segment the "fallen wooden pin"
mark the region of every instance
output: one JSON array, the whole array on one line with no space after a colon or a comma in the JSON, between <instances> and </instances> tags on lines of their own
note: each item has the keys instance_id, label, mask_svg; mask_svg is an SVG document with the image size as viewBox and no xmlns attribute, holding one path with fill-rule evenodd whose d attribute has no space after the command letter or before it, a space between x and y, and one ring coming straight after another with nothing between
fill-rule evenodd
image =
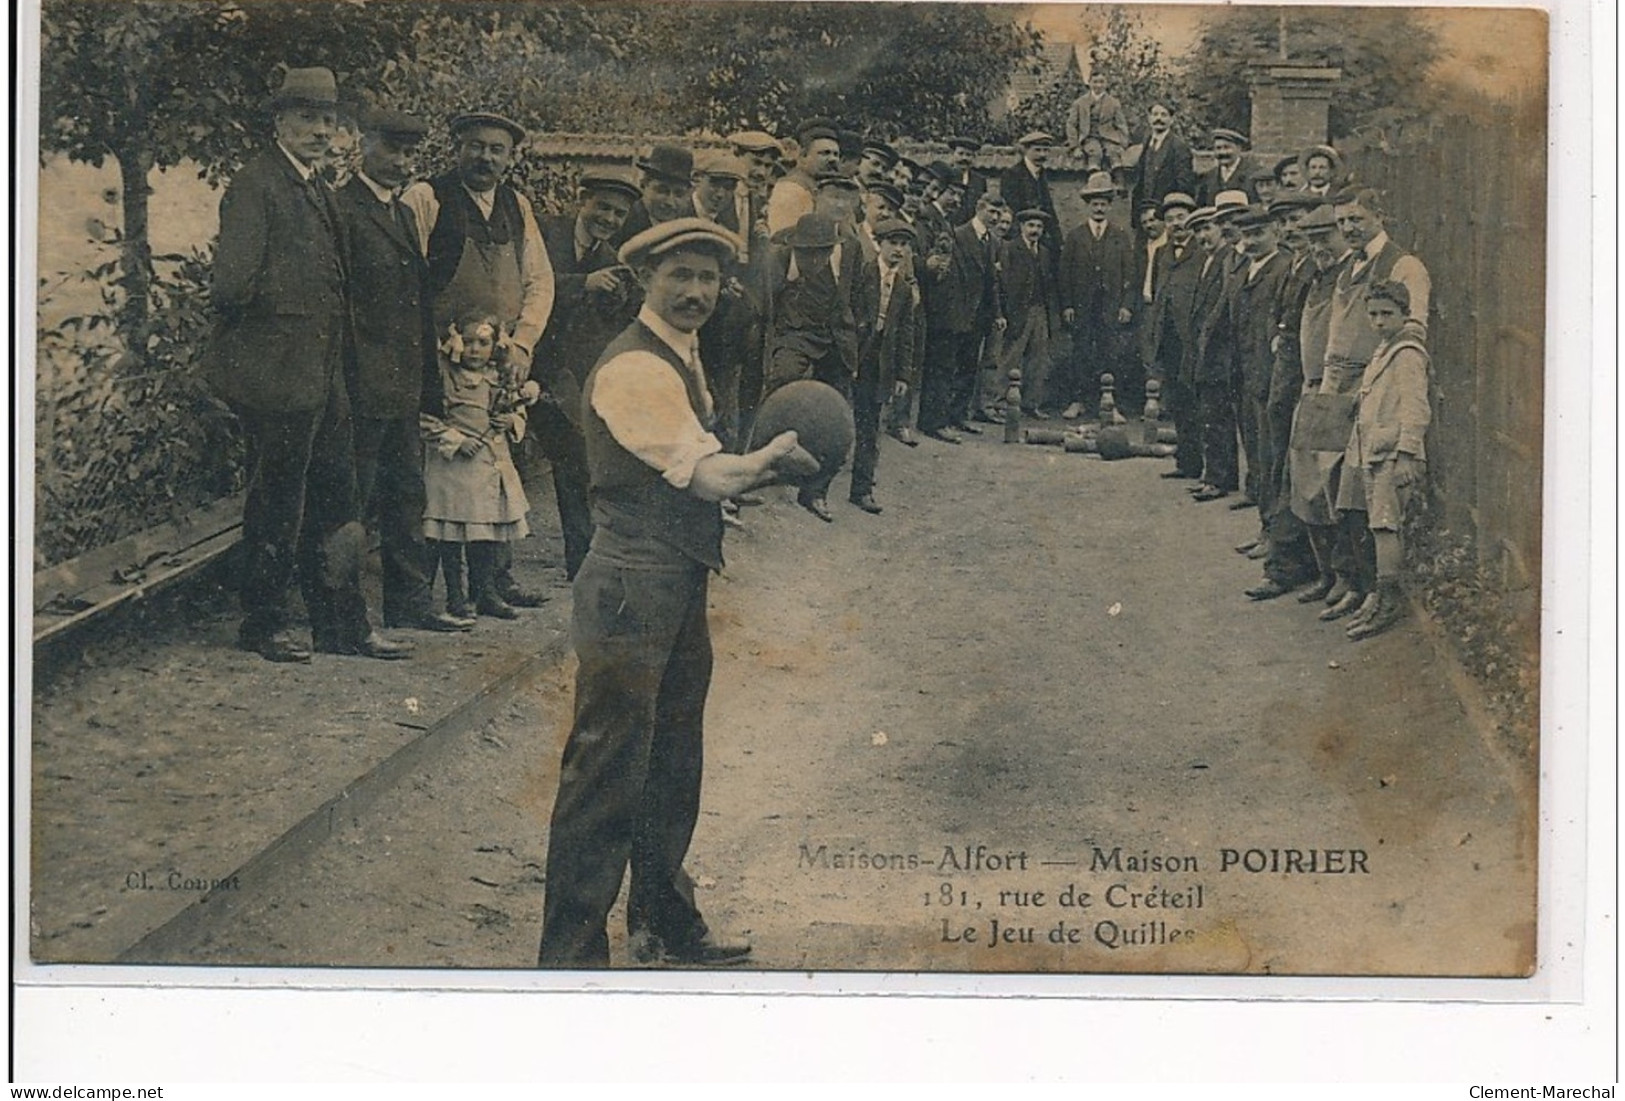
<instances>
[{"instance_id":1,"label":"fallen wooden pin","mask_svg":"<svg viewBox=\"0 0 1625 1101\"><path fill-rule=\"evenodd\" d=\"M1169 443L1145 443L1132 437L1128 426L1111 425L1103 428L1090 425L1078 430L1037 428L1023 430L1023 443L1039 446L1060 447L1068 453L1097 454L1107 461L1141 457L1162 458L1173 456L1176 449Z\"/></svg>"}]
</instances>

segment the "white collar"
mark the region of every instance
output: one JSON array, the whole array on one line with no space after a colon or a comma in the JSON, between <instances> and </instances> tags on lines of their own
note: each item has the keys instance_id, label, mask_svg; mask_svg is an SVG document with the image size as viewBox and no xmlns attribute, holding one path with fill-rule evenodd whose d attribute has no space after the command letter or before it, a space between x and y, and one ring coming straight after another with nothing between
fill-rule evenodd
<instances>
[{"instance_id":1,"label":"white collar","mask_svg":"<svg viewBox=\"0 0 1625 1101\"><path fill-rule=\"evenodd\" d=\"M1379 254L1389 241L1385 230L1381 230L1362 248L1362 263L1371 261Z\"/></svg>"},{"instance_id":2,"label":"white collar","mask_svg":"<svg viewBox=\"0 0 1625 1101\"><path fill-rule=\"evenodd\" d=\"M685 333L670 325L656 313L646 303L639 309L638 319L675 352L685 364L693 362L697 357L698 333Z\"/></svg>"}]
</instances>

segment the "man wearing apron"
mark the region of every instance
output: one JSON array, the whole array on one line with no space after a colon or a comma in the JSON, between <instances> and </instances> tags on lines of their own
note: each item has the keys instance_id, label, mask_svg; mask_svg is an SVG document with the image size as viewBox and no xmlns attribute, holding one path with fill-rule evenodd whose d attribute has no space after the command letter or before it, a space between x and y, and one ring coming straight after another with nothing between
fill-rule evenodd
<instances>
[{"instance_id":1,"label":"man wearing apron","mask_svg":"<svg viewBox=\"0 0 1625 1101\"><path fill-rule=\"evenodd\" d=\"M474 311L496 315L510 332L509 361L523 377L530 373L532 354L551 314L555 292L552 268L530 201L503 180L525 135L518 123L497 114L480 112L457 116L450 124L456 160L455 168L430 180L411 185L400 198L416 217L429 267L436 332L443 335L453 320ZM498 557L496 579L498 593L509 605L538 607L546 597L520 588L511 576L512 552L505 543Z\"/></svg>"}]
</instances>

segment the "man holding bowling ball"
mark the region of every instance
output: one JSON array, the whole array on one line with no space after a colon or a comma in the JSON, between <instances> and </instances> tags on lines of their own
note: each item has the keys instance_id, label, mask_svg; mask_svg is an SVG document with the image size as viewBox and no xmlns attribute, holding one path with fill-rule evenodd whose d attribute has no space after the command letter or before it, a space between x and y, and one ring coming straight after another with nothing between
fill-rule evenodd
<instances>
[{"instance_id":1,"label":"man holding bowling ball","mask_svg":"<svg viewBox=\"0 0 1625 1101\"><path fill-rule=\"evenodd\" d=\"M771 483L817 474L819 463L788 430L746 455L728 454L711 430L715 412L698 349L698 331L716 307L725 265L737 254L737 238L709 219L679 218L654 225L625 242L617 258L635 271L646 297L638 316L605 350L583 385L582 414L595 530L590 549L574 581L572 636L579 660L573 729L565 746L549 838L540 967L605 968L610 962L606 922L629 865L628 933L634 963L717 965L742 961L751 948L715 937L695 906L692 880L682 867L699 810L704 708L713 666L706 610L709 573L722 568L722 501Z\"/></svg>"}]
</instances>

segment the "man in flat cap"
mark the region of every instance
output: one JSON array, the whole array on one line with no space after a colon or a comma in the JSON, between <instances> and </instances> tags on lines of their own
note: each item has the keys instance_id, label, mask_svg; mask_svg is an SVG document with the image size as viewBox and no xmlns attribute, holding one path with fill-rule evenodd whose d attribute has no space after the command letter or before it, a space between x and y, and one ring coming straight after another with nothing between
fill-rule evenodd
<instances>
[{"instance_id":1,"label":"man in flat cap","mask_svg":"<svg viewBox=\"0 0 1625 1101\"><path fill-rule=\"evenodd\" d=\"M856 175L861 184L866 188L886 180L898 159L896 151L887 143L879 139L868 139L864 143Z\"/></svg>"},{"instance_id":2,"label":"man in flat cap","mask_svg":"<svg viewBox=\"0 0 1625 1101\"><path fill-rule=\"evenodd\" d=\"M1218 128L1211 132L1211 142L1215 162L1214 166L1198 176L1195 197L1203 206L1214 205L1220 192L1234 190L1245 192L1249 202L1259 201L1254 185L1254 174L1257 168L1252 159L1243 153L1251 148L1249 138L1240 131L1228 128Z\"/></svg>"},{"instance_id":3,"label":"man in flat cap","mask_svg":"<svg viewBox=\"0 0 1625 1101\"><path fill-rule=\"evenodd\" d=\"M209 384L237 413L250 445L250 466L242 532L239 645L276 662L309 662L312 652L290 630L289 592L297 572L317 651L385 658L405 657L410 647L379 635L371 629L359 583L365 542L356 490L351 411L342 365L350 308L339 212L332 193L316 174L337 127L337 83L329 69L290 69L270 104L275 142L239 170L222 196L210 302L215 321L204 359Z\"/></svg>"},{"instance_id":4,"label":"man in flat cap","mask_svg":"<svg viewBox=\"0 0 1625 1101\"><path fill-rule=\"evenodd\" d=\"M425 501L420 413L440 414L441 398L428 268L422 254L415 216L397 197L411 174L411 157L428 130L424 121L397 111L375 108L360 113L360 167L336 193L349 264L349 292L353 322L346 369L354 418L358 494L364 518L377 526L381 558L384 625L436 631L459 631L472 629L475 620L436 611L431 607L431 569L423 532Z\"/></svg>"},{"instance_id":5,"label":"man in flat cap","mask_svg":"<svg viewBox=\"0 0 1625 1101\"><path fill-rule=\"evenodd\" d=\"M774 237L778 248L771 263L768 282L772 291L771 328L768 336L764 396L793 381L811 379L828 384L851 401L859 354L857 307L863 263L856 235L843 235L837 222L828 214L814 210L785 233ZM830 475L821 482L804 485L798 494L798 503L826 523L834 520L826 499Z\"/></svg>"},{"instance_id":6,"label":"man in flat cap","mask_svg":"<svg viewBox=\"0 0 1625 1101\"><path fill-rule=\"evenodd\" d=\"M507 333L509 363L523 379L530 373L534 350L547 326L552 311L555 291L552 265L529 199L505 181L525 131L511 119L491 112L474 112L454 117L450 123L455 163L449 170L405 189L400 198L415 216L429 268L436 332L443 335L454 320L476 312L498 318ZM521 587L512 574L512 544L501 543L496 564L496 593L509 605L535 608L546 601L542 593Z\"/></svg>"},{"instance_id":7,"label":"man in flat cap","mask_svg":"<svg viewBox=\"0 0 1625 1101\"><path fill-rule=\"evenodd\" d=\"M584 171L579 180L574 213L544 216L539 226L555 271L555 302L552 316L535 353L537 379L543 385L543 399L530 411L533 433L551 465L564 542L566 573L573 580L590 546L592 523L588 501L585 444L581 430L580 387L605 346L624 328L636 311L639 294L632 272L618 264L613 244L642 192L632 172L623 168Z\"/></svg>"},{"instance_id":8,"label":"man in flat cap","mask_svg":"<svg viewBox=\"0 0 1625 1101\"><path fill-rule=\"evenodd\" d=\"M1021 371L1023 398L1031 414L1049 391L1052 341L1059 330L1061 314L1060 294L1042 241L1048 215L1035 207L1014 214L1018 236L1000 245L998 271L1001 306L1009 322L1002 349L1002 373L1007 379L1011 370Z\"/></svg>"},{"instance_id":9,"label":"man in flat cap","mask_svg":"<svg viewBox=\"0 0 1625 1101\"><path fill-rule=\"evenodd\" d=\"M964 225L975 215L977 203L988 188L988 179L973 168L973 161L982 144L977 139L955 134L946 139L947 151L946 161L953 169L962 192L959 209L954 219L955 225Z\"/></svg>"},{"instance_id":10,"label":"man in flat cap","mask_svg":"<svg viewBox=\"0 0 1625 1101\"><path fill-rule=\"evenodd\" d=\"M961 444L960 431L981 432L969 419L977 396L982 348L991 331L1006 328L996 270L998 244L981 214L951 232L946 251L936 247L925 261L926 345L917 424L922 434L946 444ZM988 198L985 193L979 211L985 209Z\"/></svg>"},{"instance_id":11,"label":"man in flat cap","mask_svg":"<svg viewBox=\"0 0 1625 1101\"><path fill-rule=\"evenodd\" d=\"M1280 247L1279 226L1266 210L1253 206L1232 220L1241 233L1240 244L1247 261L1245 269L1234 282L1228 304L1236 367L1238 424L1246 462L1244 502L1265 508L1269 503L1267 476L1269 440L1266 409L1273 368L1273 345L1277 334L1275 310L1291 263ZM1262 515L1260 519L1260 543L1264 540Z\"/></svg>"},{"instance_id":12,"label":"man in flat cap","mask_svg":"<svg viewBox=\"0 0 1625 1101\"><path fill-rule=\"evenodd\" d=\"M1059 257L1062 239L1046 166L1053 150L1054 138L1043 131L1033 131L1022 136L1017 143L1021 156L1017 162L1004 169L999 178L999 194L1013 211L1036 208L1045 211L1051 218L1047 223L1044 242L1054 256Z\"/></svg>"},{"instance_id":13,"label":"man in flat cap","mask_svg":"<svg viewBox=\"0 0 1625 1101\"><path fill-rule=\"evenodd\" d=\"M760 388L760 365L762 357L762 296L758 289L761 277L750 265L751 255L759 256L767 246L767 238L754 235L747 198L741 190L749 168L740 158L722 150L707 150L695 157L694 204L697 214L725 227L738 238L740 253L725 265L725 279L716 310L700 331L701 352L708 367L713 397L717 403L718 433L730 450L738 450L745 443L741 430L742 410L753 411ZM756 238L747 244L746 234Z\"/></svg>"},{"instance_id":14,"label":"man in flat cap","mask_svg":"<svg viewBox=\"0 0 1625 1101\"><path fill-rule=\"evenodd\" d=\"M849 502L871 515L882 511L873 494L879 451L878 440L883 414L889 424L908 425L907 409L918 386L924 346L923 298L911 256L915 230L899 218L889 217L872 226L876 250L874 262L865 264L862 274L864 284L858 295L859 364L853 394L855 438Z\"/></svg>"},{"instance_id":15,"label":"man in flat cap","mask_svg":"<svg viewBox=\"0 0 1625 1101\"><path fill-rule=\"evenodd\" d=\"M802 216L813 211L817 177L840 171L840 144L835 128L815 123L804 127L798 136L800 151L795 167L775 183L769 198L766 216L769 233L776 235L794 226Z\"/></svg>"},{"instance_id":16,"label":"man in flat cap","mask_svg":"<svg viewBox=\"0 0 1625 1101\"><path fill-rule=\"evenodd\" d=\"M728 454L711 430L712 408L696 333L712 311L736 242L732 234L708 220L685 217L657 224L623 245L618 259L635 271L646 295L637 317L606 349L586 381L582 405L595 525L593 544L574 582L572 637L579 660L573 726L565 746L549 833L539 967L600 969L611 964L607 919L630 865L631 882L627 911L630 954L636 964L728 964L748 957L750 945L717 938L695 906L693 880L682 867L699 813L705 705L713 666L706 612L709 573L723 568L721 501L778 479L816 472L818 464L788 431L747 455Z\"/></svg>"},{"instance_id":17,"label":"man in flat cap","mask_svg":"<svg viewBox=\"0 0 1625 1101\"><path fill-rule=\"evenodd\" d=\"M1289 155L1278 160L1274 166L1273 173L1278 195L1285 192L1302 191L1305 182L1299 157L1295 155Z\"/></svg>"}]
</instances>

